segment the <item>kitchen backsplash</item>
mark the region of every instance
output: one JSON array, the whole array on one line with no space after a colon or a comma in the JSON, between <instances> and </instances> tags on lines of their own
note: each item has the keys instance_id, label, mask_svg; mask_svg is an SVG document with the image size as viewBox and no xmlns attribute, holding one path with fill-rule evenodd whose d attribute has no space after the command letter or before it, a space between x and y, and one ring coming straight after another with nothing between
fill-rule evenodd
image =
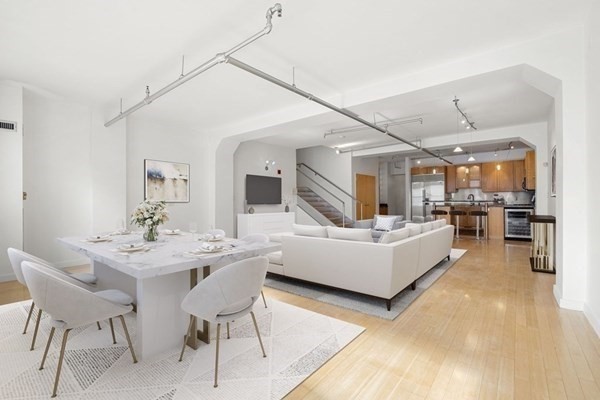
<instances>
[{"instance_id":1,"label":"kitchen backsplash","mask_svg":"<svg viewBox=\"0 0 600 400\"><path fill-rule=\"evenodd\" d=\"M485 193L480 189L476 188L470 188L468 189L459 189L456 193L446 194L446 200L468 200L468 196L473 193L475 200L487 200L492 201L495 193L504 197L506 204L529 204L534 193L530 191L509 192Z\"/></svg>"}]
</instances>

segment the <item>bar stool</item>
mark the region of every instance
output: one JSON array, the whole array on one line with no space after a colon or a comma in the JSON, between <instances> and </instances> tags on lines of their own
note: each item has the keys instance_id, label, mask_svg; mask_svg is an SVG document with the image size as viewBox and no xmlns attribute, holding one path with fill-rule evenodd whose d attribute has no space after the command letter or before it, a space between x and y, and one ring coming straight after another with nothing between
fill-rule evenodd
<instances>
[{"instance_id":1,"label":"bar stool","mask_svg":"<svg viewBox=\"0 0 600 400\"><path fill-rule=\"evenodd\" d=\"M484 216L486 219L488 214L487 211L480 210L476 210L474 211L470 211L469 214L471 216L475 216L476 218L476 239L480 240L479 231L481 225L480 224L480 220L483 225L484 233L483 239L487 239L487 220L485 221L483 220Z\"/></svg>"},{"instance_id":2,"label":"bar stool","mask_svg":"<svg viewBox=\"0 0 600 400\"><path fill-rule=\"evenodd\" d=\"M438 218L438 216L444 216L448 214L449 213L445 210L440 210L434 209L432 210L431 211L431 215L433 215L435 220L439 219Z\"/></svg>"},{"instance_id":3,"label":"bar stool","mask_svg":"<svg viewBox=\"0 0 600 400\"><path fill-rule=\"evenodd\" d=\"M456 236L455 234L456 240L460 238L459 234L460 224L460 216L466 216L467 212L463 210L450 210L448 215L455 216L456 216Z\"/></svg>"}]
</instances>

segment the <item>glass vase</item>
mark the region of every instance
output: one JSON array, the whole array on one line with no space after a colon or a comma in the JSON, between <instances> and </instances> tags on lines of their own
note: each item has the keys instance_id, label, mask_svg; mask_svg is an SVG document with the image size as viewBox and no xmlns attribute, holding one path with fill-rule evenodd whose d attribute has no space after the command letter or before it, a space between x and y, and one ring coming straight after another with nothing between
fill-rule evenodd
<instances>
[{"instance_id":1,"label":"glass vase","mask_svg":"<svg viewBox=\"0 0 600 400\"><path fill-rule=\"evenodd\" d=\"M143 236L144 240L149 242L156 241L158 238L158 229L157 231L158 226L156 225L146 226Z\"/></svg>"}]
</instances>

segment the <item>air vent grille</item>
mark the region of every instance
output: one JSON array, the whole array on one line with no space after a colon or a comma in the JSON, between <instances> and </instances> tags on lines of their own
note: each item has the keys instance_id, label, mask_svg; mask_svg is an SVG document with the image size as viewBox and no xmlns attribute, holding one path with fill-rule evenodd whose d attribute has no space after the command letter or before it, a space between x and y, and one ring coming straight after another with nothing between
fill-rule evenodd
<instances>
[{"instance_id":1,"label":"air vent grille","mask_svg":"<svg viewBox=\"0 0 600 400\"><path fill-rule=\"evenodd\" d=\"M15 122L0 120L0 129L4 130L17 131L17 126L16 122Z\"/></svg>"}]
</instances>

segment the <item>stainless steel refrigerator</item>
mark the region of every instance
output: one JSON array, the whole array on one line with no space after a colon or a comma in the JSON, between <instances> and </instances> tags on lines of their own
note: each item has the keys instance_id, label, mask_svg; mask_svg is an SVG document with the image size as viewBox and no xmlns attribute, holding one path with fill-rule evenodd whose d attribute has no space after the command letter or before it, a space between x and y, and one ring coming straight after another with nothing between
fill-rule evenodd
<instances>
[{"instance_id":1,"label":"stainless steel refrigerator","mask_svg":"<svg viewBox=\"0 0 600 400\"><path fill-rule=\"evenodd\" d=\"M444 201L445 189L444 174L428 174L426 175L416 175L412 176L412 218L413 220L418 221L430 215L432 206L424 204L424 200L433 201Z\"/></svg>"}]
</instances>

